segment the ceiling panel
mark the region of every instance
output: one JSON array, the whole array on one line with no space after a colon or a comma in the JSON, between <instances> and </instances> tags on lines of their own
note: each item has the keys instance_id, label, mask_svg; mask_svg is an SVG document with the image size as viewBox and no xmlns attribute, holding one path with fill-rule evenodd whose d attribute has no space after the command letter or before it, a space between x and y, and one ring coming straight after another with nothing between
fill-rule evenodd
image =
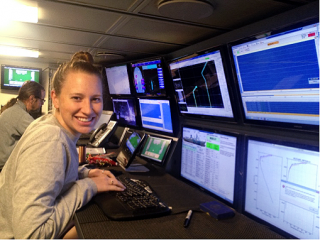
<instances>
[{"instance_id":1,"label":"ceiling panel","mask_svg":"<svg viewBox=\"0 0 320 240\"><path fill-rule=\"evenodd\" d=\"M42 0L34 1L24 0L24 3L37 3L39 7L39 20L38 24L13 22L7 27L0 27L0 44L39 50L41 55L38 60L30 59L30 61L36 61L49 64L57 64L68 60L73 53L80 50L88 51L93 54L97 63L106 64L112 64L122 61L131 61L135 59L148 58L173 52L199 42L228 32L258 21L309 3L315 2L319 7L319 1L313 0L202 0L214 6L213 14L209 17L198 19L196 13L179 20L175 14L167 16L159 13L158 8L159 0ZM103 56L97 53L107 53ZM173 13L180 9L174 9ZM188 10L192 12L194 9Z\"/></svg>"},{"instance_id":2,"label":"ceiling panel","mask_svg":"<svg viewBox=\"0 0 320 240\"><path fill-rule=\"evenodd\" d=\"M146 39L168 43L172 43L181 45L185 44L187 45L195 39L202 39L206 37L211 36L220 32L212 29L211 29L185 25L186 24L180 24L167 22L165 23L154 20L137 18L131 18L122 28L117 31L117 34L125 35L127 36L129 35L140 39L142 35L144 39Z\"/></svg>"},{"instance_id":3,"label":"ceiling panel","mask_svg":"<svg viewBox=\"0 0 320 240\"><path fill-rule=\"evenodd\" d=\"M93 32L97 31L100 32L104 32L110 28L121 16L120 14L109 12L102 10L81 6L77 6L69 4L59 4L52 2L48 2L44 1L39 3L40 11L39 24L43 24L51 26L64 27L74 29L79 29L88 30Z\"/></svg>"}]
</instances>

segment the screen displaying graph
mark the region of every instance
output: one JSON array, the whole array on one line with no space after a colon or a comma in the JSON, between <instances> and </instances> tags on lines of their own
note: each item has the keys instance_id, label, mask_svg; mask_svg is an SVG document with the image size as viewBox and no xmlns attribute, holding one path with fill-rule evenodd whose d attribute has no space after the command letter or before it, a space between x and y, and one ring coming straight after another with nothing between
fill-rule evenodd
<instances>
[{"instance_id":1,"label":"screen displaying graph","mask_svg":"<svg viewBox=\"0 0 320 240\"><path fill-rule=\"evenodd\" d=\"M319 239L319 151L314 151L248 139L247 169L245 205L245 211L267 222L297 238L314 238Z\"/></svg>"}]
</instances>

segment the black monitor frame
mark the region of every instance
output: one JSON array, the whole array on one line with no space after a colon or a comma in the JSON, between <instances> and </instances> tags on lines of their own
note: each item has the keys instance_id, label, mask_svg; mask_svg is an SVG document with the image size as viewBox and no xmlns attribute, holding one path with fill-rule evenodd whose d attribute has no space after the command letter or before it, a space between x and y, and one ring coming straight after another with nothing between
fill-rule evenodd
<instances>
[{"instance_id":1,"label":"black monitor frame","mask_svg":"<svg viewBox=\"0 0 320 240\"><path fill-rule=\"evenodd\" d=\"M237 105L235 104L235 100L233 82L231 78L232 74L229 61L230 61L228 50L226 45L220 45L222 46L214 47L189 54L185 56L174 59L168 62L168 68L170 72L171 82L173 82L173 78L172 73L170 68L170 64L181 61L198 57L218 51L219 51L222 59L222 63L226 82L227 86L228 95L230 102L232 110L233 117L216 116L200 114L194 114L183 112L179 111L180 116L191 119L197 119L212 120L220 122L227 122L236 124L239 118L237 110ZM175 92L174 92L176 104L179 105L179 98Z\"/></svg>"},{"instance_id":2,"label":"black monitor frame","mask_svg":"<svg viewBox=\"0 0 320 240\"><path fill-rule=\"evenodd\" d=\"M131 97L112 97L111 99L113 104L114 100L128 100L133 102L133 106L134 110L136 124L134 125L135 124L124 123L119 121L114 110L114 106L113 106L113 110L114 112L112 120L114 120L118 122L118 125L125 127L129 127L135 129L139 129L141 126L141 121L140 117L138 113L138 103L136 99L137 98Z\"/></svg>"},{"instance_id":3,"label":"black monitor frame","mask_svg":"<svg viewBox=\"0 0 320 240\"><path fill-rule=\"evenodd\" d=\"M173 140L171 138L167 137L160 136L153 134L146 134L146 136L143 145L142 145L138 154L140 157L151 163L160 166L164 166L167 161L167 157L171 147L172 143ZM150 157L148 157L144 155L142 155L143 151L146 146L146 145L148 142L149 138L157 138L163 140L170 142L169 143L161 161L158 161Z\"/></svg>"},{"instance_id":4,"label":"black monitor frame","mask_svg":"<svg viewBox=\"0 0 320 240\"><path fill-rule=\"evenodd\" d=\"M168 94L168 90L167 77L167 73L166 66L162 57L158 57L156 58L149 59L145 59L138 61L133 61L130 65L130 69L131 73L130 74L132 85L133 92L136 96L141 98L146 97L146 98L159 97L166 97ZM147 62L153 62L161 67L163 80L162 78L162 80L164 85L162 89L160 87L160 82L158 78L157 80L159 84L159 88L157 92L145 92L143 93L137 92L135 85L135 79L134 75L135 71L135 65L139 65L139 67L142 67L145 63L149 63Z\"/></svg>"},{"instance_id":5,"label":"black monitor frame","mask_svg":"<svg viewBox=\"0 0 320 240\"><path fill-rule=\"evenodd\" d=\"M128 97L133 95L134 91L132 86L131 71L130 65L126 63L121 64L113 65L106 67L104 67L104 72L106 80L108 91L110 96L115 97ZM128 81L130 92L131 93L125 94L119 94L111 93L110 91L109 82L107 74L107 69L109 68L120 67L122 66L126 66L127 72Z\"/></svg>"},{"instance_id":6,"label":"black monitor frame","mask_svg":"<svg viewBox=\"0 0 320 240\"><path fill-rule=\"evenodd\" d=\"M227 47L229 54L231 71L233 78L233 84L235 92L234 96L237 98L238 105L242 122L246 125L251 125L269 127L267 128L290 129L296 131L308 132L312 132L319 133L319 125L304 124L300 123L295 123L275 121L264 121L260 120L248 119L246 117L238 81L237 72L234 60L232 49L233 46L245 43L251 41L256 40L260 38L272 35L275 35L295 29L308 25L312 24L319 23L319 19L310 19L296 23L291 24L284 27L274 28L276 29L270 29L264 30L256 34L240 39L227 43Z\"/></svg>"},{"instance_id":7,"label":"black monitor frame","mask_svg":"<svg viewBox=\"0 0 320 240\"><path fill-rule=\"evenodd\" d=\"M201 127L188 124L181 124L180 153L180 159L178 167L179 169L179 178L190 185L197 188L211 196L212 196L221 202L239 212L241 208L242 195L243 179L243 165L241 160L243 158L241 149L243 144L243 136L238 133L234 131L229 131L221 130L217 128ZM234 185L233 204L212 192L202 187L186 178L181 175L181 167L182 147L183 129L184 127L199 130L230 136L235 137L237 142L236 147L235 166Z\"/></svg>"},{"instance_id":8,"label":"black monitor frame","mask_svg":"<svg viewBox=\"0 0 320 240\"><path fill-rule=\"evenodd\" d=\"M241 209L241 213L257 222L266 226L276 233L278 233L286 238L297 238L289 233L253 215L245 210L245 199L247 188L246 190L247 174L247 170L248 144L248 140L252 140L257 141L274 144L303 149L314 151L319 151L319 141L317 142L312 141L312 142L306 140L300 139L301 140L294 139L288 140L288 138L277 136L271 136L266 134L262 134L258 133L259 134L244 134L244 150L243 155L244 153L243 176L243 189L241 198L242 200Z\"/></svg>"},{"instance_id":9,"label":"black monitor frame","mask_svg":"<svg viewBox=\"0 0 320 240\"><path fill-rule=\"evenodd\" d=\"M16 68L23 69L27 70L27 69L39 71L39 84L43 85L42 84L42 69L37 67L20 66L12 65L2 64L1 67L1 89L8 90L19 90L21 86L6 86L4 83L4 68L8 67L11 68Z\"/></svg>"},{"instance_id":10,"label":"black monitor frame","mask_svg":"<svg viewBox=\"0 0 320 240\"><path fill-rule=\"evenodd\" d=\"M175 122L174 117L173 104L170 98L166 98L162 97L164 98L137 98L137 102L138 108L139 109L138 114L141 124L141 128L148 132L152 133L163 134L170 136L174 136L178 133L175 131L177 131ZM159 100L161 101L165 100L169 102L170 108L171 116L172 132L163 131L145 127L143 125L141 113L140 102L140 100L144 101L145 100L155 101Z\"/></svg>"}]
</instances>

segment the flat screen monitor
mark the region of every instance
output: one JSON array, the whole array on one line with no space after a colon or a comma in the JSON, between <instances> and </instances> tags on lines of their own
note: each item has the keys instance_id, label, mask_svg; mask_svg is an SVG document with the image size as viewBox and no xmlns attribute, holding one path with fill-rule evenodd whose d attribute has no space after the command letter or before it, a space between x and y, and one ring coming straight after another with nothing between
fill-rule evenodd
<instances>
[{"instance_id":1,"label":"flat screen monitor","mask_svg":"<svg viewBox=\"0 0 320 240\"><path fill-rule=\"evenodd\" d=\"M110 95L127 95L131 94L129 77L128 72L127 65L118 65L120 66L108 67L105 68L108 85Z\"/></svg>"},{"instance_id":2,"label":"flat screen monitor","mask_svg":"<svg viewBox=\"0 0 320 240\"><path fill-rule=\"evenodd\" d=\"M111 117L112 117L113 113L112 111L107 111L103 110L99 119L96 124L95 123L94 129L96 129L100 126L105 123L108 123L109 122Z\"/></svg>"},{"instance_id":3,"label":"flat screen monitor","mask_svg":"<svg viewBox=\"0 0 320 240\"><path fill-rule=\"evenodd\" d=\"M303 239L319 239L319 169L319 147L313 147L280 143L274 140L249 138L247 141L247 159L245 191L245 204L244 211L259 220L268 225L275 230L279 230L287 237L293 237Z\"/></svg>"},{"instance_id":4,"label":"flat screen monitor","mask_svg":"<svg viewBox=\"0 0 320 240\"><path fill-rule=\"evenodd\" d=\"M165 83L163 71L162 61L160 58L155 60L148 61L133 63L131 64L133 73L134 87L136 92L138 96L165 96L166 94Z\"/></svg>"},{"instance_id":5,"label":"flat screen monitor","mask_svg":"<svg viewBox=\"0 0 320 240\"><path fill-rule=\"evenodd\" d=\"M141 117L142 127L145 128L157 131L169 133L173 133L172 121L171 114L170 104L169 100L165 99L164 100L158 99L139 99L140 113Z\"/></svg>"},{"instance_id":6,"label":"flat screen monitor","mask_svg":"<svg viewBox=\"0 0 320 240\"><path fill-rule=\"evenodd\" d=\"M216 50L211 52L181 60L176 61L169 64L172 78L180 113L193 115L219 117L234 118L227 83L225 71L222 56L220 50Z\"/></svg>"},{"instance_id":7,"label":"flat screen monitor","mask_svg":"<svg viewBox=\"0 0 320 240\"><path fill-rule=\"evenodd\" d=\"M120 125L125 126L137 126L137 122L136 115L137 117L136 107L136 103L134 99L132 98L122 98L120 99L112 98L113 108L116 119Z\"/></svg>"},{"instance_id":8,"label":"flat screen monitor","mask_svg":"<svg viewBox=\"0 0 320 240\"><path fill-rule=\"evenodd\" d=\"M319 47L319 23L315 23L281 32L281 31L262 38L231 44L236 76L240 92L245 118L248 122L260 124L271 124L279 126L292 127L305 129L311 126L318 131L319 121L319 68L320 64Z\"/></svg>"},{"instance_id":9,"label":"flat screen monitor","mask_svg":"<svg viewBox=\"0 0 320 240\"><path fill-rule=\"evenodd\" d=\"M234 203L236 161L237 147L237 138L235 135L218 132L210 130L203 130L192 127L188 127L184 126L182 129L182 139L181 162L180 174L185 179L215 195L227 203L232 204Z\"/></svg>"},{"instance_id":10,"label":"flat screen monitor","mask_svg":"<svg viewBox=\"0 0 320 240\"><path fill-rule=\"evenodd\" d=\"M148 135L145 141L144 146L141 152L140 156L146 158L151 161L159 164L163 164L165 162L165 158L170 146L172 139L165 138Z\"/></svg>"},{"instance_id":11,"label":"flat screen monitor","mask_svg":"<svg viewBox=\"0 0 320 240\"><path fill-rule=\"evenodd\" d=\"M42 68L25 67L6 65L1 65L1 89L17 90L21 87L24 82L29 80L37 82L41 84L42 76Z\"/></svg>"}]
</instances>

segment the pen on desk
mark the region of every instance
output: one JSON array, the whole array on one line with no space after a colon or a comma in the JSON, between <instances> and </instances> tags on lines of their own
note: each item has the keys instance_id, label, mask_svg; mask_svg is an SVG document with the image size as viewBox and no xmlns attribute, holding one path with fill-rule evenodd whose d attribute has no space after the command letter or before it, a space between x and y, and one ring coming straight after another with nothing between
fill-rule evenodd
<instances>
[{"instance_id":1,"label":"pen on desk","mask_svg":"<svg viewBox=\"0 0 320 240\"><path fill-rule=\"evenodd\" d=\"M189 210L186 217L184 221L184 226L185 228L188 227L189 224L191 219L192 214L192 210Z\"/></svg>"}]
</instances>

